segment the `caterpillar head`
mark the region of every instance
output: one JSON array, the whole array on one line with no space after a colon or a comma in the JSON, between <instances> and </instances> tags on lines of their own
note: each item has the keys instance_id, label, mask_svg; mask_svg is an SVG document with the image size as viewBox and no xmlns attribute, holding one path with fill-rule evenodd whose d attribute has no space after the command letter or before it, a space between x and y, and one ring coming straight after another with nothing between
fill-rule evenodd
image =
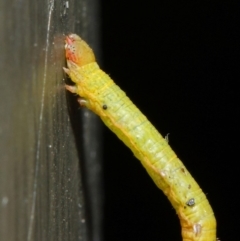
<instances>
[{"instance_id":1,"label":"caterpillar head","mask_svg":"<svg viewBox=\"0 0 240 241\"><path fill-rule=\"evenodd\" d=\"M70 34L66 37L65 44L66 55L67 61L71 61L78 65L78 66L82 66L90 63L95 62L95 57L92 50L87 44L84 40L81 39L78 35L74 34Z\"/></svg>"}]
</instances>

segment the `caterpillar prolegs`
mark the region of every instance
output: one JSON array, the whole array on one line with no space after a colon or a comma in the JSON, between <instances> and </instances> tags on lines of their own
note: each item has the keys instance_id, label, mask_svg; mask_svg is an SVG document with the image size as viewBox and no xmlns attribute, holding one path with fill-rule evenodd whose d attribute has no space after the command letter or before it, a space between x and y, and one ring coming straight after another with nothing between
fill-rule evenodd
<instances>
[{"instance_id":1,"label":"caterpillar prolegs","mask_svg":"<svg viewBox=\"0 0 240 241\"><path fill-rule=\"evenodd\" d=\"M102 120L132 151L142 164L155 183L166 195L175 209L179 217L182 229L182 236L184 241L216 241L216 221L211 207L205 195L191 175L165 140L154 127L118 86L113 81L108 75L101 70L95 60L94 54L91 48L80 37L75 34L71 34L66 37L65 46L68 69L64 68L65 71L76 85L72 86L66 85L67 90L80 96L78 100L81 106L84 106L96 113Z\"/></svg>"}]
</instances>

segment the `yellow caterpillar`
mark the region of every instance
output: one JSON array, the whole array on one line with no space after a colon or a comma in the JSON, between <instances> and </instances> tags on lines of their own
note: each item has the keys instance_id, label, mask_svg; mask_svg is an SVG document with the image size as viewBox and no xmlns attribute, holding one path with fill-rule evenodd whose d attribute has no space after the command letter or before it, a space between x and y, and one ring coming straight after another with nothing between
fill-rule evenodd
<instances>
[{"instance_id":1,"label":"yellow caterpillar","mask_svg":"<svg viewBox=\"0 0 240 241\"><path fill-rule=\"evenodd\" d=\"M154 127L118 86L113 81L108 75L101 70L95 60L94 54L91 48L76 34L71 34L66 37L65 46L68 69L64 68L65 71L76 85L72 86L66 85L67 90L80 96L78 100L81 106L84 106L96 113L111 130L131 149L135 156L139 159L146 170L155 183L166 195L175 209L179 217L182 228L182 233L183 241L216 241L216 221L211 207L205 195L191 175L165 140Z\"/></svg>"}]
</instances>

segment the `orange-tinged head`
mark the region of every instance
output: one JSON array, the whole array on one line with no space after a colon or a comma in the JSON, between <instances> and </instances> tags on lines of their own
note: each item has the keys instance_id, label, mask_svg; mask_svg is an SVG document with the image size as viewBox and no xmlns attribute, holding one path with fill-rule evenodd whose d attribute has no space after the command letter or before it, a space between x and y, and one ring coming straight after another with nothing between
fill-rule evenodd
<instances>
[{"instance_id":1,"label":"orange-tinged head","mask_svg":"<svg viewBox=\"0 0 240 241\"><path fill-rule=\"evenodd\" d=\"M74 34L70 34L66 37L65 44L66 56L67 60L70 60L77 64L78 66L82 66L90 63L95 62L95 57L92 50L85 41L81 39L78 35Z\"/></svg>"}]
</instances>

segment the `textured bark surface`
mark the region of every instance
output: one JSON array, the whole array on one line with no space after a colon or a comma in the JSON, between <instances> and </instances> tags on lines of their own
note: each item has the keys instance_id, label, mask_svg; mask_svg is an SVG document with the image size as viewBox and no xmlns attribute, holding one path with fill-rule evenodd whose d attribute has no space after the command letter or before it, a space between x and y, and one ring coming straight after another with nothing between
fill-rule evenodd
<instances>
[{"instance_id":1,"label":"textured bark surface","mask_svg":"<svg viewBox=\"0 0 240 241\"><path fill-rule=\"evenodd\" d=\"M47 1L4 1L0 0L0 50L0 152L0 240L14 241L19 240L36 241L49 240L62 240L66 241L75 240L100 240L101 218L101 170L99 162L99 150L100 126L96 117L88 112L80 112L72 106L73 99L64 90L65 77L61 67L65 66L64 45L64 34L71 32L78 32L91 42L98 54L98 5L97 0Z\"/></svg>"}]
</instances>

